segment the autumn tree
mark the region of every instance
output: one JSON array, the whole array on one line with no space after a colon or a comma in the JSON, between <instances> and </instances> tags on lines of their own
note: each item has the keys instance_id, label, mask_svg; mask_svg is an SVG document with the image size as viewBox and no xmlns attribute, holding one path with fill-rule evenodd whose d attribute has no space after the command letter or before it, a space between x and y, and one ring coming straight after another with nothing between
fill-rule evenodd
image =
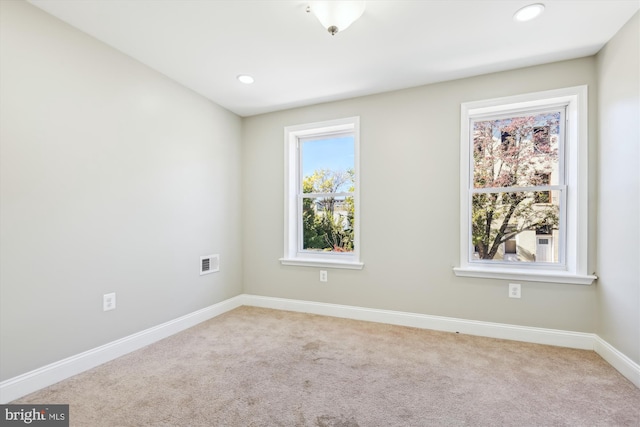
<instances>
[{"instance_id":1,"label":"autumn tree","mask_svg":"<svg viewBox=\"0 0 640 427\"><path fill-rule=\"evenodd\" d=\"M545 230L547 234L558 227L558 205L551 203L550 191L532 187L547 186L551 184L550 177L558 172L558 140L560 113L554 112L535 115L494 120L474 121L473 126L473 159L472 222L472 241L480 259L493 259L504 242L525 231L532 230Z\"/></svg>"}]
</instances>

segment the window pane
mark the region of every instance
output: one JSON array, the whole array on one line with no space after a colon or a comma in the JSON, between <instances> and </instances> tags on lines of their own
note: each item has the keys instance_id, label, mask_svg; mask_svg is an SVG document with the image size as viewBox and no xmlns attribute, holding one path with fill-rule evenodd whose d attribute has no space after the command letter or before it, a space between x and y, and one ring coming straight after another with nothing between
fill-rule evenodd
<instances>
[{"instance_id":1,"label":"window pane","mask_svg":"<svg viewBox=\"0 0 640 427\"><path fill-rule=\"evenodd\" d=\"M333 197L303 198L303 250L309 250L343 252L352 252L354 248L354 198L350 196L344 197Z\"/></svg>"},{"instance_id":2,"label":"window pane","mask_svg":"<svg viewBox=\"0 0 640 427\"><path fill-rule=\"evenodd\" d=\"M479 193L472 195L472 245L475 259L499 261L542 262L559 263L559 210L560 191L548 191L548 202L541 203L537 201L539 192L511 192Z\"/></svg>"},{"instance_id":3,"label":"window pane","mask_svg":"<svg viewBox=\"0 0 640 427\"><path fill-rule=\"evenodd\" d=\"M473 122L473 188L490 188L515 186L527 187L559 183L559 149L562 112L557 111L531 115Z\"/></svg>"},{"instance_id":4,"label":"window pane","mask_svg":"<svg viewBox=\"0 0 640 427\"><path fill-rule=\"evenodd\" d=\"M355 179L354 170L354 139L353 135L344 136L321 139L305 140L301 141L301 155L302 189L303 193L328 193L353 192Z\"/></svg>"}]
</instances>

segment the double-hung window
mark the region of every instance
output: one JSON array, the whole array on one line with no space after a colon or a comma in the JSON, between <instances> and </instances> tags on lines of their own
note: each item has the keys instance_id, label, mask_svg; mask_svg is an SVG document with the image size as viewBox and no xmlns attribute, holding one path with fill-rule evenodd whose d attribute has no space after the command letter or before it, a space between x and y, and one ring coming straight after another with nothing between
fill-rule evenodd
<instances>
[{"instance_id":1,"label":"double-hung window","mask_svg":"<svg viewBox=\"0 0 640 427\"><path fill-rule=\"evenodd\" d=\"M294 265L361 269L359 241L359 117L285 127L285 217L284 256L280 261L286 265Z\"/></svg>"},{"instance_id":2,"label":"double-hung window","mask_svg":"<svg viewBox=\"0 0 640 427\"><path fill-rule=\"evenodd\" d=\"M587 106L587 88L585 86L461 104L461 243L460 266L453 269L458 276L589 284L596 278L587 274Z\"/></svg>"}]
</instances>

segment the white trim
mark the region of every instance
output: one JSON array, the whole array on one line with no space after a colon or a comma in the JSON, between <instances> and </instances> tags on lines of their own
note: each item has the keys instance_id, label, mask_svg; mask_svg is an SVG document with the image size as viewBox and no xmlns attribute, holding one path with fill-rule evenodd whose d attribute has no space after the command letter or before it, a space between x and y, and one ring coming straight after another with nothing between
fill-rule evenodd
<instances>
[{"instance_id":1,"label":"white trim","mask_svg":"<svg viewBox=\"0 0 640 427\"><path fill-rule=\"evenodd\" d=\"M457 332L472 335L589 350L593 350L640 389L640 366L595 334L495 323L378 309L242 294L203 309L93 349L34 370L4 381L0 383L0 404L4 404L146 346L207 320L244 305L251 306L383 323L449 332Z\"/></svg>"},{"instance_id":2,"label":"white trim","mask_svg":"<svg viewBox=\"0 0 640 427\"><path fill-rule=\"evenodd\" d=\"M640 366L600 337L596 335L594 337L594 351L617 370L637 387L640 388Z\"/></svg>"},{"instance_id":3,"label":"white trim","mask_svg":"<svg viewBox=\"0 0 640 427\"><path fill-rule=\"evenodd\" d=\"M453 270L456 276L463 277L485 278L509 280L541 282L550 283L578 284L581 285L590 285L598 278L593 275L585 275L569 274L563 271L557 271L547 270L541 271L517 269L483 268L470 268L472 267L462 268L454 267Z\"/></svg>"},{"instance_id":4,"label":"white trim","mask_svg":"<svg viewBox=\"0 0 640 427\"><path fill-rule=\"evenodd\" d=\"M280 260L283 265L290 265L319 267L352 268L361 269L363 265L360 260L360 148L360 116L346 118L284 127L284 255ZM346 132L352 133L354 140L354 169L355 175L354 192L348 194L354 198L354 252L336 254L328 252L310 255L311 259L307 259L307 254L299 248L301 240L301 227L299 219L298 186L300 178L299 139ZM340 259L335 262L335 255L340 255Z\"/></svg>"},{"instance_id":5,"label":"white trim","mask_svg":"<svg viewBox=\"0 0 640 427\"><path fill-rule=\"evenodd\" d=\"M6 380L0 383L0 404L4 404L78 374L151 344L243 305L244 296L240 295L186 315L103 345Z\"/></svg>"},{"instance_id":6,"label":"white trim","mask_svg":"<svg viewBox=\"0 0 640 427\"><path fill-rule=\"evenodd\" d=\"M280 258L281 265L310 267L350 269L361 270L364 266L364 264L360 262L335 260L324 258Z\"/></svg>"},{"instance_id":7,"label":"white trim","mask_svg":"<svg viewBox=\"0 0 640 427\"><path fill-rule=\"evenodd\" d=\"M588 217L587 165L588 147L588 125L587 121L588 89L586 85L472 102L461 103L460 165L460 261L454 272L457 276L487 278L516 279L526 276L526 280L544 282L583 284L591 284L597 276L588 274L587 257ZM470 142L471 134L470 123L471 119L491 115L521 111L556 105L566 105L566 114L565 163L560 165L565 167L566 202L560 206L565 212L561 219L565 236L561 251L564 255L557 267L563 267L560 273L557 268L546 268L540 265L516 265L508 267L498 265L492 262L482 262L472 261L470 257L471 245L470 205L472 160ZM511 187L502 191L511 191Z\"/></svg>"},{"instance_id":8,"label":"white trim","mask_svg":"<svg viewBox=\"0 0 640 427\"><path fill-rule=\"evenodd\" d=\"M413 313L315 302L249 295L245 295L245 305L337 317L433 330L449 332L457 332L472 335L559 346L581 349L593 350L593 334L495 323Z\"/></svg>"}]
</instances>

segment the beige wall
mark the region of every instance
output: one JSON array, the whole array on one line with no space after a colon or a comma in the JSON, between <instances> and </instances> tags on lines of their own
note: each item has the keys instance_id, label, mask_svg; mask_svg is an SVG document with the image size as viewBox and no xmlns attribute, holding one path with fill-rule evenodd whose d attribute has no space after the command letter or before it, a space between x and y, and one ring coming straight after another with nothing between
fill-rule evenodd
<instances>
[{"instance_id":1,"label":"beige wall","mask_svg":"<svg viewBox=\"0 0 640 427\"><path fill-rule=\"evenodd\" d=\"M640 363L640 295L637 245L620 255L621 242L640 233L638 226L638 16L596 57L585 58L241 119L131 59L25 3L0 1L0 195L1 262L0 275L0 381L183 315L243 292L255 294L584 332L596 332L635 361ZM452 271L459 257L459 154L460 102L585 84L589 86L590 222L590 270L602 278L593 286L522 282L522 300L507 298L507 281L455 277ZM361 116L361 191L362 271L329 269L329 282L319 283L318 268L284 267L278 261L283 252L283 127L350 116ZM199 255L221 253L221 273L200 277L197 271ZM105 313L101 311L102 293L118 292L118 309ZM600 219L596 236L596 208ZM622 197L626 210L617 208Z\"/></svg>"},{"instance_id":2,"label":"beige wall","mask_svg":"<svg viewBox=\"0 0 640 427\"><path fill-rule=\"evenodd\" d=\"M590 89L590 155L595 159L596 113L596 79L595 58L587 58L414 88L405 90L262 115L244 119L243 153L244 259L244 288L246 293L455 317L460 318L593 333L595 326L595 286L522 282L522 300L507 298L508 281L455 277L452 271L459 259L459 158L460 106L462 102L586 84ZM319 268L281 266L277 259L283 255L283 127L351 116L361 116L361 230L363 271L330 269L328 283L319 283ZM590 199L591 241L595 246L595 200ZM591 184L595 187L595 164L592 159L592 172ZM589 274L595 270L595 263L592 249Z\"/></svg>"},{"instance_id":3,"label":"beige wall","mask_svg":"<svg viewBox=\"0 0 640 427\"><path fill-rule=\"evenodd\" d=\"M242 292L240 204L241 119L144 66L24 2L0 1L0 107L1 199L0 214L2 266L0 270L0 380L12 377L219 302ZM221 257L221 273L199 276L199 256L218 252ZM102 312L102 294L117 292L117 310Z\"/></svg>"},{"instance_id":4,"label":"beige wall","mask_svg":"<svg viewBox=\"0 0 640 427\"><path fill-rule=\"evenodd\" d=\"M598 192L598 270L600 277L597 294L600 310L600 315L597 334L640 365L640 245L640 138L640 13L632 18L597 56L599 98L599 144L598 151L599 169Z\"/></svg>"}]
</instances>

